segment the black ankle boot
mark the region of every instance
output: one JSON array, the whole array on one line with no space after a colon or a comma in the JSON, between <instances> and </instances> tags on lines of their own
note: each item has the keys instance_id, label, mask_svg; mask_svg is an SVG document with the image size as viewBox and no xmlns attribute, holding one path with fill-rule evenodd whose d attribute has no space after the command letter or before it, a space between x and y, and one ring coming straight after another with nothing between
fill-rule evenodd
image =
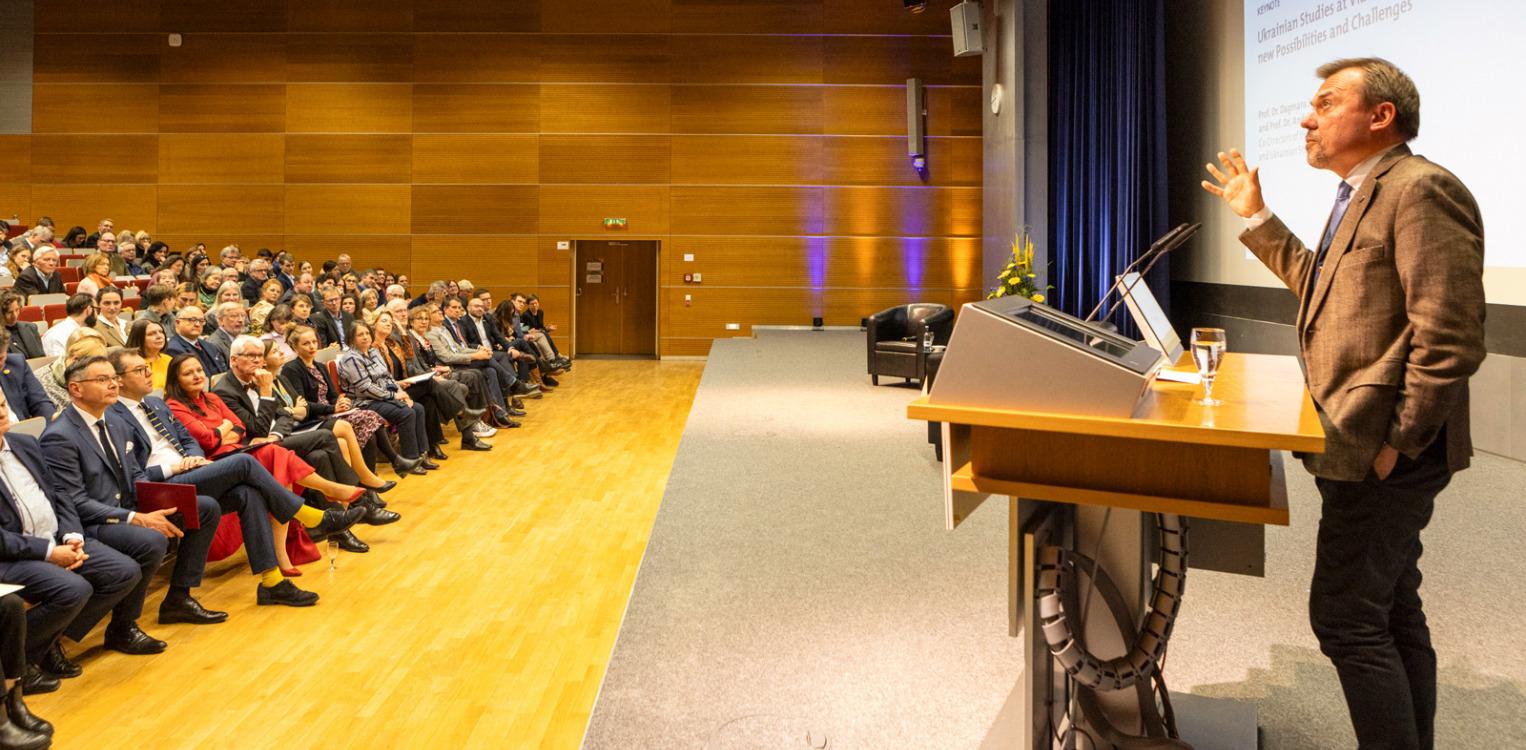
<instances>
[{"instance_id":1,"label":"black ankle boot","mask_svg":"<svg viewBox=\"0 0 1526 750\"><path fill-rule=\"evenodd\" d=\"M7 750L42 750L51 746L51 738L48 734L28 729L11 721L8 712L9 698L5 701L0 701L0 749Z\"/></svg>"},{"instance_id":2,"label":"black ankle boot","mask_svg":"<svg viewBox=\"0 0 1526 750\"><path fill-rule=\"evenodd\" d=\"M6 695L4 702L6 712L12 723L24 729L50 736L54 734L54 728L51 723L31 713L23 699L23 693L19 680Z\"/></svg>"}]
</instances>

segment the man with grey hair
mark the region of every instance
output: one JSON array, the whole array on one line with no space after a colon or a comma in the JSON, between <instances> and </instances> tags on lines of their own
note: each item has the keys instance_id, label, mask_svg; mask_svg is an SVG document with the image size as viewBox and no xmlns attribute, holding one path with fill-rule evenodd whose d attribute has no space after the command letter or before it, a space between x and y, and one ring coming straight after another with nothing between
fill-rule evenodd
<instances>
[{"instance_id":1,"label":"man with grey hair","mask_svg":"<svg viewBox=\"0 0 1526 750\"><path fill-rule=\"evenodd\" d=\"M311 302L314 310L321 309L321 300L315 293L315 280L312 273L308 272L299 275L290 289L279 299L282 304L290 304L297 295L306 295Z\"/></svg>"},{"instance_id":2,"label":"man with grey hair","mask_svg":"<svg viewBox=\"0 0 1526 750\"><path fill-rule=\"evenodd\" d=\"M100 236L105 233L114 231L114 223L112 219L108 218L102 218L99 223L97 230L87 237L85 247L96 247Z\"/></svg>"},{"instance_id":3,"label":"man with grey hair","mask_svg":"<svg viewBox=\"0 0 1526 750\"><path fill-rule=\"evenodd\" d=\"M385 291L385 299L389 302L393 300L402 300L406 309L408 300L406 288L398 284L392 284L387 287Z\"/></svg>"},{"instance_id":4,"label":"man with grey hair","mask_svg":"<svg viewBox=\"0 0 1526 750\"><path fill-rule=\"evenodd\" d=\"M213 316L217 322L217 330L206 336L202 340L222 353L225 358L229 357L232 341L245 333L248 321L248 310L242 302L233 301L220 303L213 307Z\"/></svg>"},{"instance_id":5,"label":"man with grey hair","mask_svg":"<svg viewBox=\"0 0 1526 750\"><path fill-rule=\"evenodd\" d=\"M1484 358L1483 222L1475 200L1456 175L1410 151L1406 143L1419 134L1419 93L1410 78L1385 59L1337 60L1316 70L1321 84L1302 123L1308 164L1339 176L1335 204L1316 248L1306 247L1271 210L1262 197L1258 171L1235 150L1218 154L1223 170L1207 165L1214 181L1201 184L1247 222L1240 239L1300 300L1295 330L1308 386L1326 435L1326 451L1303 457L1323 498L1308 613L1323 653L1334 662L1360 747L1432 748L1436 702L1436 658L1419 594L1421 534L1433 514L1435 497L1471 458L1468 381Z\"/></svg>"},{"instance_id":6,"label":"man with grey hair","mask_svg":"<svg viewBox=\"0 0 1526 750\"><path fill-rule=\"evenodd\" d=\"M265 282L271 278L272 265L269 260L262 258L257 258L249 262L247 273L247 277L241 285L241 294L250 305L254 304L260 299L261 289Z\"/></svg>"},{"instance_id":7,"label":"man with grey hair","mask_svg":"<svg viewBox=\"0 0 1526 750\"><path fill-rule=\"evenodd\" d=\"M31 266L23 270L16 280L14 287L17 292L28 296L38 294L65 294L65 287L60 275L56 273L59 262L59 253L55 248L45 245L34 252Z\"/></svg>"},{"instance_id":8,"label":"man with grey hair","mask_svg":"<svg viewBox=\"0 0 1526 750\"><path fill-rule=\"evenodd\" d=\"M440 280L436 280L431 283L425 292L411 301L409 307L416 307L430 303L441 304L445 296L447 288L447 282Z\"/></svg>"}]
</instances>

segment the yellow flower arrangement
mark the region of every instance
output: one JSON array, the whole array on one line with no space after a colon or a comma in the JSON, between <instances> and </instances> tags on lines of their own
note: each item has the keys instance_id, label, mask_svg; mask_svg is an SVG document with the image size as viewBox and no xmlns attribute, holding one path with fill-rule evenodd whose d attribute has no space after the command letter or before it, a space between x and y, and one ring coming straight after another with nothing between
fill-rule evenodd
<instances>
[{"instance_id":1,"label":"yellow flower arrangement","mask_svg":"<svg viewBox=\"0 0 1526 750\"><path fill-rule=\"evenodd\" d=\"M1044 303L1046 299L1044 292L1050 287L1040 290L1036 284L1037 276L1033 264L1034 244L1026 227L1014 240L1011 262L998 274L999 285L987 295L987 299L1018 295L1025 297L1037 303Z\"/></svg>"}]
</instances>

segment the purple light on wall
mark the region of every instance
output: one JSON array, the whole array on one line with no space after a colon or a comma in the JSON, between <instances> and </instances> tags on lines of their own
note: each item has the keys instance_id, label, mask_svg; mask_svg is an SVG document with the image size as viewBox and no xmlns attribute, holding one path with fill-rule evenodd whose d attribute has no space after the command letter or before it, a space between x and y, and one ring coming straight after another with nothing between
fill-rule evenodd
<instances>
[{"instance_id":1,"label":"purple light on wall","mask_svg":"<svg viewBox=\"0 0 1526 750\"><path fill-rule=\"evenodd\" d=\"M902 245L903 250L902 254L905 276L910 287L915 290L919 290L922 286L928 242L928 238L902 238Z\"/></svg>"},{"instance_id":2,"label":"purple light on wall","mask_svg":"<svg viewBox=\"0 0 1526 750\"><path fill-rule=\"evenodd\" d=\"M811 291L812 313L814 317L824 317L824 292L827 257L827 239L823 237L807 237L806 241L807 245L807 269Z\"/></svg>"}]
</instances>

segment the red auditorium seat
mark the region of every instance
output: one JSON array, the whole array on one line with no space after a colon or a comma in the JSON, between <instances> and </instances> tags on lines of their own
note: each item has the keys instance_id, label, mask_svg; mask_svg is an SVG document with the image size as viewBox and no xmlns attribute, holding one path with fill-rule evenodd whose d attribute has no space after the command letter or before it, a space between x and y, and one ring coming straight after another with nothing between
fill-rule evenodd
<instances>
[{"instance_id":1,"label":"red auditorium seat","mask_svg":"<svg viewBox=\"0 0 1526 750\"><path fill-rule=\"evenodd\" d=\"M59 267L57 270L61 278L65 283L72 282L78 282L82 279L81 269L77 267Z\"/></svg>"},{"instance_id":2,"label":"red auditorium seat","mask_svg":"<svg viewBox=\"0 0 1526 750\"><path fill-rule=\"evenodd\" d=\"M18 320L32 322L42 322L44 318L43 308L39 306L23 306L19 312Z\"/></svg>"},{"instance_id":3,"label":"red auditorium seat","mask_svg":"<svg viewBox=\"0 0 1526 750\"><path fill-rule=\"evenodd\" d=\"M51 304L47 305L42 308L43 316L50 326L57 321L67 317L66 304Z\"/></svg>"},{"instance_id":4,"label":"red auditorium seat","mask_svg":"<svg viewBox=\"0 0 1526 750\"><path fill-rule=\"evenodd\" d=\"M80 284L78 281L67 281L64 283L65 293L72 295L76 293Z\"/></svg>"}]
</instances>

